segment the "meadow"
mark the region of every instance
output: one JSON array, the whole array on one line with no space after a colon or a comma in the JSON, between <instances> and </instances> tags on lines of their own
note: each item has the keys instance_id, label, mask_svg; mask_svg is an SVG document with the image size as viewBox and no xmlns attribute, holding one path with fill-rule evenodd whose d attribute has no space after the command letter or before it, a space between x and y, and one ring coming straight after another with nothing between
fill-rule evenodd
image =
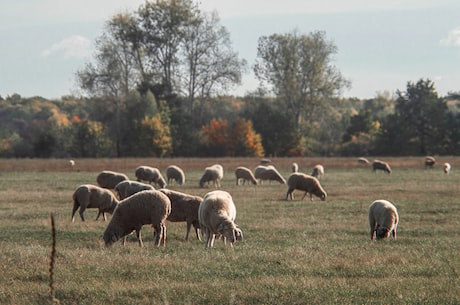
<instances>
[{"instance_id":1,"label":"meadow","mask_svg":"<svg viewBox=\"0 0 460 305\"><path fill-rule=\"evenodd\" d=\"M432 169L424 169L422 157L400 158L380 158L392 164L393 174L372 173L370 166L358 165L355 158L273 158L272 162L287 179L290 172L290 164L294 161L300 165L300 171L310 173L314 164L323 163L326 173L321 182L328 194L327 201L300 199L302 194L296 190L294 201L285 201L287 186L278 183L235 186L234 167L241 165L253 169L259 162L257 158L192 159L77 159L75 168L70 168L65 159L1 159L0 167L0 304L306 304L460 304L460 169L460 157L438 157L439 162L451 162L453 170L448 176L443 173L439 163ZM201 196L214 188L198 188L198 181L204 168L215 163L223 164L225 173L221 188L232 195L237 208L236 222L243 231L244 241L225 247L221 241L216 241L213 249L206 250L204 243L193 238L185 242L185 223L167 223L166 248L154 248L151 228L145 225L142 233L145 247L140 249L134 236L130 236L125 247L118 243L108 249L101 238L107 222L94 220L98 210L90 209L85 212L86 223L78 218L71 224L72 193L79 184L95 183L98 172L104 169L124 172L133 180L135 167L142 164L157 167L163 172L169 164L177 164L185 170L186 184L182 186L167 186L180 191ZM369 204L376 199L388 199L397 206L400 217L397 238L372 242L370 238L367 211ZM52 285L55 299L50 299L51 213L55 217L56 247Z\"/></svg>"}]
</instances>

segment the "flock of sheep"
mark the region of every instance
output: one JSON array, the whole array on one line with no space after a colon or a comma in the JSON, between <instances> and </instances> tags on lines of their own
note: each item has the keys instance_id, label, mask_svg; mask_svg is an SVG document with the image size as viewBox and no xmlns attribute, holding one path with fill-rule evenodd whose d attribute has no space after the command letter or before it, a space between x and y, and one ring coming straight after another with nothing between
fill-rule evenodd
<instances>
[{"instance_id":1,"label":"flock of sheep","mask_svg":"<svg viewBox=\"0 0 460 305\"><path fill-rule=\"evenodd\" d=\"M113 215L103 234L104 243L109 246L121 239L124 245L127 235L135 232L140 246L143 246L141 231L143 225L152 225L155 246L166 245L166 220L173 222L186 222L187 226L185 240L189 239L190 229L194 227L196 238L201 241L201 234L208 248L212 248L216 237L231 245L243 238L243 233L235 223L236 208L231 195L227 191L219 190L224 173L222 165L216 164L205 168L199 182L201 188L212 183L216 190L208 192L202 197L184 193L166 188L168 184L184 185L185 181L184 171L176 165L169 166L166 170L166 181L156 167L140 166L135 169L136 181L130 180L126 174L110 171L103 171L96 177L97 185L87 184L78 186L73 194L72 222L75 222L75 215L78 209L81 220L85 222L84 213L87 208L98 208L97 220L101 215L106 222L106 212ZM293 191L299 190L304 192L302 201L308 193L313 201L313 195L324 201L328 197L319 180L324 176L324 166L317 164L310 175L299 172L298 164L292 163L292 172L286 180L273 165L269 165L266 160L262 160L261 164L253 170L240 166L235 169L236 185L248 183L257 184L274 181L287 185L286 199L294 200ZM399 217L396 207L388 200L376 200L369 207L368 211L371 240L391 237L396 238L396 232L399 221ZM372 171L381 170L391 175L391 168L388 163L375 159L372 164ZM433 167L437 160L430 156L425 159L425 167ZM442 168L447 175L451 169L450 164L445 163ZM359 158L357 163L370 164L366 158ZM161 188L157 190L153 185L157 185ZM74 166L74 161L69 163Z\"/></svg>"}]
</instances>

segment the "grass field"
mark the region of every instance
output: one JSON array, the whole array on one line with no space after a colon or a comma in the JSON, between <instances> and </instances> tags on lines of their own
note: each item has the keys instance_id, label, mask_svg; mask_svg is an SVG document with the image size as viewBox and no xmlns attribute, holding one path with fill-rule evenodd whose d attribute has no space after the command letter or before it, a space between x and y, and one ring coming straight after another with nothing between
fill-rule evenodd
<instances>
[{"instance_id":1,"label":"grass field","mask_svg":"<svg viewBox=\"0 0 460 305\"><path fill-rule=\"evenodd\" d=\"M233 172L236 166L242 165L253 169L258 163L258 159L104 159L78 160L74 169L69 168L66 160L0 160L0 304L53 304L50 296L51 212L56 220L56 256L53 278L56 303L67 304L460 304L460 179L460 157L437 157L441 163L447 161L454 166L450 175L443 175L440 164L430 171L423 168L423 158L382 158L392 164L393 174L373 173L369 167L356 164L356 159L336 158L271 159L286 179L293 161L299 163L301 171L309 173L314 163L323 163L327 172L321 182L328 194L327 200L300 201L301 193L295 191L296 201L285 201L286 186L276 183L253 186L236 186ZM198 181L205 167L218 162L224 166L225 174L221 187L232 195L237 208L237 223L244 233L244 241L236 243L233 248L225 247L221 241L216 241L213 249L206 250L204 243L195 239L185 242L185 223L167 223L168 234L166 248L154 248L151 227L143 227L144 248L139 248L135 238L130 235L126 247L118 243L109 249L104 246L101 236L107 223L94 220L98 211L91 209L86 211L86 223L78 219L71 224L72 193L79 184L95 183L97 173L103 169L122 171L134 180L134 168L139 165L151 165L164 171L167 165L176 164L186 170L186 185L170 188L201 196L212 189L198 188ZM388 199L397 206L400 217L397 240L370 241L367 214L368 205L375 199Z\"/></svg>"}]
</instances>

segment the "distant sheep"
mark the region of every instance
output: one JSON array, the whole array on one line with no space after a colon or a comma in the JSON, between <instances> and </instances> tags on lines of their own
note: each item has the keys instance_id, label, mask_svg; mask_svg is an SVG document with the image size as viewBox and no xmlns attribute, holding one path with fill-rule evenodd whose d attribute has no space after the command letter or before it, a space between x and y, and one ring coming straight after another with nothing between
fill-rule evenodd
<instances>
[{"instance_id":1,"label":"distant sheep","mask_svg":"<svg viewBox=\"0 0 460 305\"><path fill-rule=\"evenodd\" d=\"M155 189L152 185L130 180L124 180L116 185L115 187L115 191L118 196L119 199L122 200L138 192L145 190L155 190Z\"/></svg>"},{"instance_id":2,"label":"distant sheep","mask_svg":"<svg viewBox=\"0 0 460 305\"><path fill-rule=\"evenodd\" d=\"M291 166L292 173L293 172L298 172L299 168L298 164L295 162L293 162Z\"/></svg>"},{"instance_id":3,"label":"distant sheep","mask_svg":"<svg viewBox=\"0 0 460 305\"><path fill-rule=\"evenodd\" d=\"M71 160L68 161L69 167L72 168L75 166L75 161L71 159Z\"/></svg>"},{"instance_id":4,"label":"distant sheep","mask_svg":"<svg viewBox=\"0 0 460 305\"><path fill-rule=\"evenodd\" d=\"M321 185L318 179L312 176L302 173L292 173L289 177L287 182L288 188L286 195L286 200L290 199L294 200L293 192L297 189L305 192L301 200L303 200L308 192L310 194L310 200L313 200L313 195L319 197L322 201L326 201L327 194Z\"/></svg>"},{"instance_id":5,"label":"distant sheep","mask_svg":"<svg viewBox=\"0 0 460 305\"><path fill-rule=\"evenodd\" d=\"M436 159L434 157L430 156L426 156L425 161L425 168L433 168L436 162Z\"/></svg>"},{"instance_id":6,"label":"distant sheep","mask_svg":"<svg viewBox=\"0 0 460 305\"><path fill-rule=\"evenodd\" d=\"M198 213L199 220L203 234L206 240L206 248L212 248L216 236L223 236L224 244L228 241L232 245L238 240L242 240L243 236L242 232L235 223L236 213L236 208L231 195L227 192L219 190L209 192L205 195L201 204L200 205Z\"/></svg>"},{"instance_id":7,"label":"distant sheep","mask_svg":"<svg viewBox=\"0 0 460 305\"><path fill-rule=\"evenodd\" d=\"M183 185L185 182L185 175L183 170L179 167L175 165L171 165L167 167L166 172L167 182L170 186L173 180L174 181L180 185Z\"/></svg>"},{"instance_id":8,"label":"distant sheep","mask_svg":"<svg viewBox=\"0 0 460 305\"><path fill-rule=\"evenodd\" d=\"M198 231L200 228L198 217L198 210L203 198L199 196L190 195L185 193L180 192L167 189L160 189L160 191L166 195L170 199L171 203L171 212L167 219L168 221L173 222L181 222L185 221L187 225L187 229L185 239L187 242L189 239L189 234L192 224L194 228L197 240L201 240L200 236Z\"/></svg>"},{"instance_id":9,"label":"distant sheep","mask_svg":"<svg viewBox=\"0 0 460 305\"><path fill-rule=\"evenodd\" d=\"M445 174L449 174L451 169L451 165L448 163L444 163L443 166L443 170Z\"/></svg>"},{"instance_id":10,"label":"distant sheep","mask_svg":"<svg viewBox=\"0 0 460 305\"><path fill-rule=\"evenodd\" d=\"M321 179L324 175L324 167L320 164L316 164L318 165L315 165L312 171L312 172L311 176L316 177L314 178Z\"/></svg>"},{"instance_id":11,"label":"distant sheep","mask_svg":"<svg viewBox=\"0 0 460 305\"><path fill-rule=\"evenodd\" d=\"M278 172L274 166L270 165L266 166L262 165L260 165L255 168L254 173L255 178L262 182L263 181L268 179L270 183L273 180L278 182L282 184L286 184L286 181L284 177Z\"/></svg>"},{"instance_id":12,"label":"distant sheep","mask_svg":"<svg viewBox=\"0 0 460 305\"><path fill-rule=\"evenodd\" d=\"M209 184L211 181L214 185L214 187L219 188L221 187L221 181L223 178L224 173L223 168L220 164L215 164L209 167L206 167L201 178L199 182L199 187L204 187L205 183Z\"/></svg>"},{"instance_id":13,"label":"distant sheep","mask_svg":"<svg viewBox=\"0 0 460 305\"><path fill-rule=\"evenodd\" d=\"M385 162L378 160L374 160L372 164L372 168L373 172L376 172L376 170L381 170L389 174L391 174L392 171L390 165L386 162Z\"/></svg>"},{"instance_id":14,"label":"distant sheep","mask_svg":"<svg viewBox=\"0 0 460 305\"><path fill-rule=\"evenodd\" d=\"M139 246L143 247L143 243L141 235L141 230L143 225L152 225L154 232L154 246L165 246L166 238L166 227L165 222L171 211L171 203L168 197L160 191L153 190L149 190L139 192L121 201L115 210L111 219L103 234L103 239L106 246L110 246L123 237L123 245L125 242L125 237L135 230L138 240Z\"/></svg>"},{"instance_id":15,"label":"distant sheep","mask_svg":"<svg viewBox=\"0 0 460 305\"><path fill-rule=\"evenodd\" d=\"M236 184L236 185L240 185L240 180L244 186L246 181L250 182L255 185L257 184L257 181L254 175L250 169L242 166L235 168Z\"/></svg>"},{"instance_id":16,"label":"distant sheep","mask_svg":"<svg viewBox=\"0 0 460 305\"><path fill-rule=\"evenodd\" d=\"M96 219L97 221L101 213L105 222L106 220L106 212L112 214L118 203L118 200L110 190L102 188L98 186L89 184L85 184L78 187L73 194L73 201L74 203L72 213L72 222L76 221L75 220L75 213L79 209L79 213L82 221L85 221L84 213L87 208L98 208L99 210Z\"/></svg>"},{"instance_id":17,"label":"distant sheep","mask_svg":"<svg viewBox=\"0 0 460 305\"><path fill-rule=\"evenodd\" d=\"M396 238L396 232L399 221L399 216L396 207L390 202L386 200L375 200L369 207L369 216L370 234L371 240L388 238L391 234L395 240Z\"/></svg>"},{"instance_id":18,"label":"distant sheep","mask_svg":"<svg viewBox=\"0 0 460 305\"><path fill-rule=\"evenodd\" d=\"M128 176L122 173L120 173L112 171L101 171L103 172L99 173L96 179L97 182L100 187L110 189L114 189L116 185L120 182L125 180L129 180Z\"/></svg>"},{"instance_id":19,"label":"distant sheep","mask_svg":"<svg viewBox=\"0 0 460 305\"><path fill-rule=\"evenodd\" d=\"M361 157L357 159L357 162L360 164L370 164L370 162L368 161L369 160L363 157Z\"/></svg>"},{"instance_id":20,"label":"distant sheep","mask_svg":"<svg viewBox=\"0 0 460 305\"><path fill-rule=\"evenodd\" d=\"M158 185L162 188L166 188L167 184L161 173L159 169L147 166L140 166L135 169L135 175L138 181L146 181L149 183L153 183Z\"/></svg>"}]
</instances>

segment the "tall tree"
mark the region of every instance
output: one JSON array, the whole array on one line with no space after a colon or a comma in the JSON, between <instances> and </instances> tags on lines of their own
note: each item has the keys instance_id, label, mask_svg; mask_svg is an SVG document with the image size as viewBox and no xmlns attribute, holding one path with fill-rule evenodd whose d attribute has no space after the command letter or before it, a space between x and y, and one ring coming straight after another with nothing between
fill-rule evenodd
<instances>
[{"instance_id":1,"label":"tall tree","mask_svg":"<svg viewBox=\"0 0 460 305\"><path fill-rule=\"evenodd\" d=\"M254 70L256 77L261 81L262 85L268 85L277 98L285 104L287 109L296 123L298 133L304 121L309 122L313 117L315 111L326 99L338 94L345 87L349 85L348 81L344 79L336 67L331 64L332 56L337 52L337 48L333 43L326 40L325 33L320 31L314 32L309 35L301 35L295 32L287 34L275 34L259 38L258 45L258 53Z\"/></svg>"}]
</instances>

